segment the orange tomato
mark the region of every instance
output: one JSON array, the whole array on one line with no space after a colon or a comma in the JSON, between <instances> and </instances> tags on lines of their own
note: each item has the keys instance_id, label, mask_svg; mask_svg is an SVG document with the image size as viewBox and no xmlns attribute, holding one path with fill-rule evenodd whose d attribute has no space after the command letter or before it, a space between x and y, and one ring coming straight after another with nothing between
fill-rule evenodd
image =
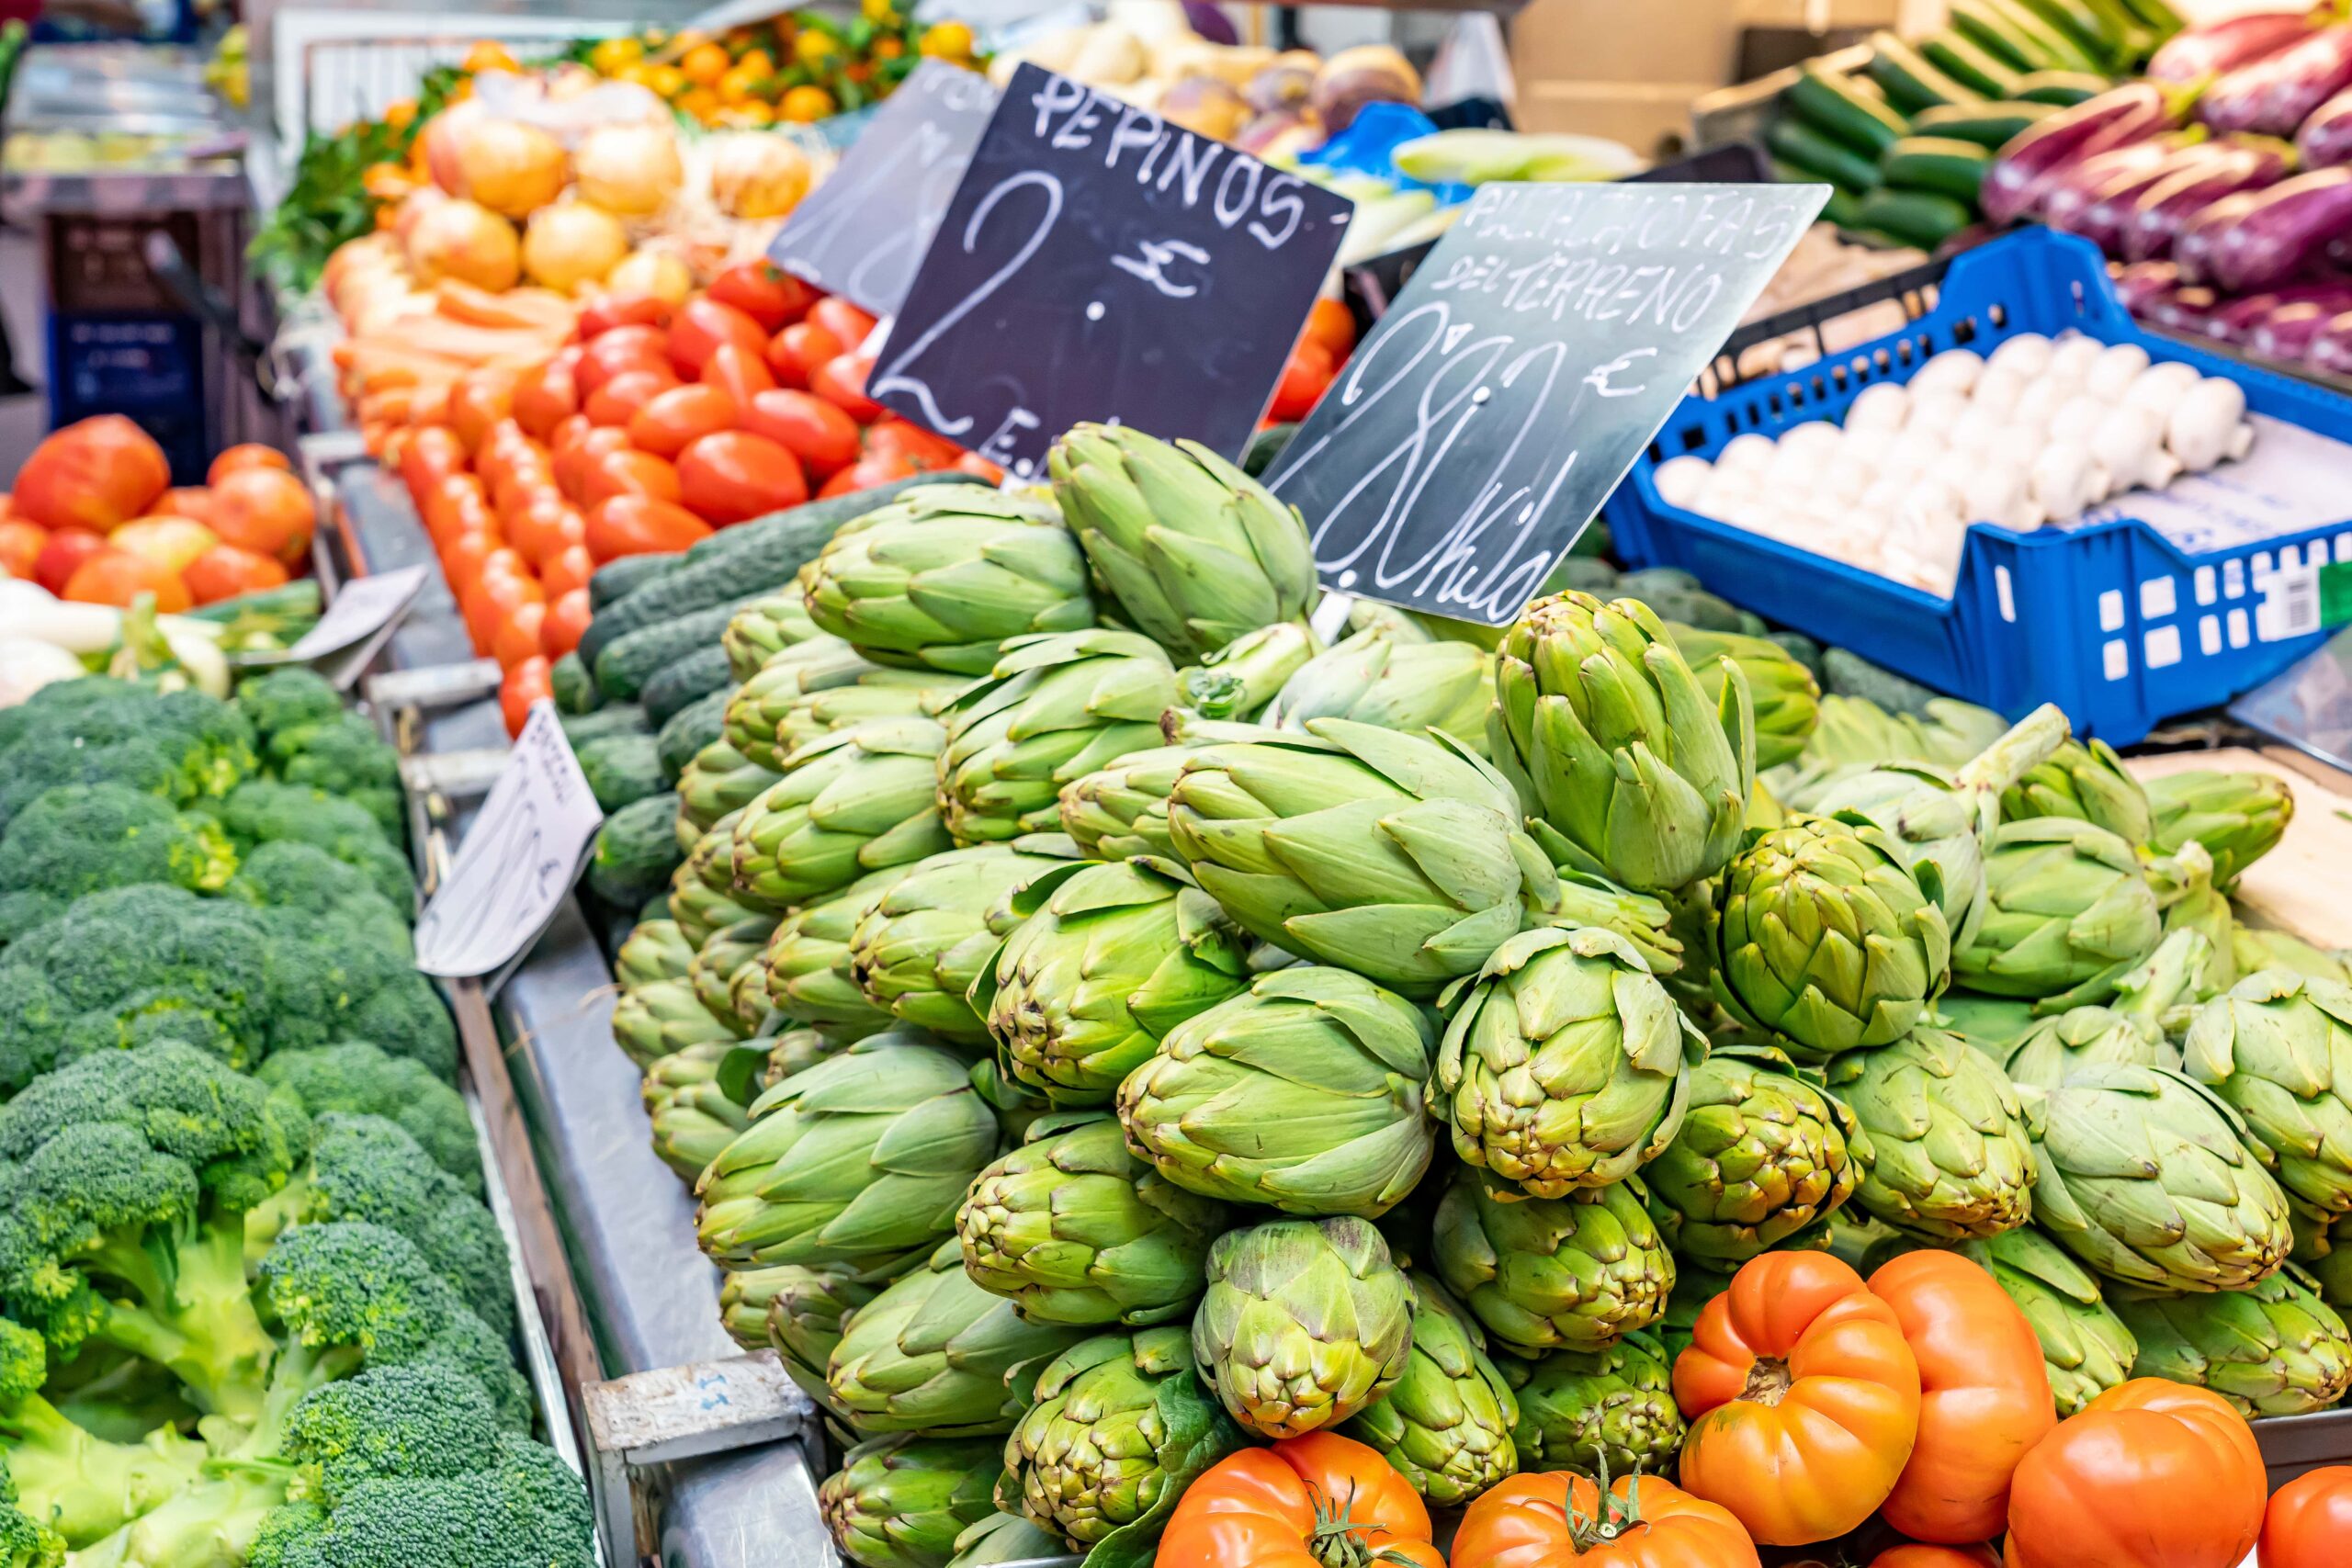
<instances>
[{"instance_id":1,"label":"orange tomato","mask_svg":"<svg viewBox=\"0 0 2352 1568\"><path fill-rule=\"evenodd\" d=\"M519 574L519 563L502 563L495 554L468 592L460 597L460 613L478 657L490 657L498 630L525 603L543 602L543 591L534 579Z\"/></svg>"},{"instance_id":2,"label":"orange tomato","mask_svg":"<svg viewBox=\"0 0 2352 1568\"><path fill-rule=\"evenodd\" d=\"M493 631L491 652L503 670L511 670L526 660L542 656L541 630L548 608L542 601L527 601L514 606Z\"/></svg>"},{"instance_id":3,"label":"orange tomato","mask_svg":"<svg viewBox=\"0 0 2352 1568\"><path fill-rule=\"evenodd\" d=\"M547 561L568 547L581 542L584 537L584 519L550 485L528 504L517 509L504 525L509 541L537 569L543 570Z\"/></svg>"},{"instance_id":4,"label":"orange tomato","mask_svg":"<svg viewBox=\"0 0 2352 1568\"><path fill-rule=\"evenodd\" d=\"M1353 315L1342 300L1327 297L1318 297L1310 310L1302 338L1320 345L1335 363L1344 362L1357 341Z\"/></svg>"},{"instance_id":5,"label":"orange tomato","mask_svg":"<svg viewBox=\"0 0 2352 1568\"><path fill-rule=\"evenodd\" d=\"M196 605L202 605L284 585L288 580L288 570L275 559L232 546L218 544L198 556L180 574Z\"/></svg>"},{"instance_id":6,"label":"orange tomato","mask_svg":"<svg viewBox=\"0 0 2352 1568\"><path fill-rule=\"evenodd\" d=\"M1303 419L1335 378L1331 354L1317 343L1304 338L1292 349L1267 410L1268 417L1280 423Z\"/></svg>"},{"instance_id":7,"label":"orange tomato","mask_svg":"<svg viewBox=\"0 0 2352 1568\"><path fill-rule=\"evenodd\" d=\"M586 588L598 564L585 544L585 522L583 518L582 539L565 545L548 557L539 566L540 581L551 599L560 599L575 589Z\"/></svg>"},{"instance_id":8,"label":"orange tomato","mask_svg":"<svg viewBox=\"0 0 2352 1568\"><path fill-rule=\"evenodd\" d=\"M903 455L921 470L951 468L963 452L956 444L897 416L888 414L866 431L865 446L869 452L884 455Z\"/></svg>"},{"instance_id":9,"label":"orange tomato","mask_svg":"<svg viewBox=\"0 0 2352 1568\"><path fill-rule=\"evenodd\" d=\"M2024 1458L2012 1477L2004 1561L2008 1568L2234 1568L2256 1545L2263 1528L2267 1488L2263 1458L2245 1418L2218 1393L2145 1377L2109 1389L2055 1428Z\"/></svg>"},{"instance_id":10,"label":"orange tomato","mask_svg":"<svg viewBox=\"0 0 2352 1568\"><path fill-rule=\"evenodd\" d=\"M675 466L651 454L628 449L601 453L590 460L583 473L579 503L584 510L618 495L642 495L677 503L682 494L681 477Z\"/></svg>"},{"instance_id":11,"label":"orange tomato","mask_svg":"<svg viewBox=\"0 0 2352 1568\"><path fill-rule=\"evenodd\" d=\"M902 456L867 455L850 467L835 474L821 486L818 493L820 499L830 499L909 477L920 471L913 463Z\"/></svg>"},{"instance_id":12,"label":"orange tomato","mask_svg":"<svg viewBox=\"0 0 2352 1568\"><path fill-rule=\"evenodd\" d=\"M1351 1438L1320 1431L1261 1448L1246 1448L1229 1455L1194 1479L1176 1506L1157 1550L1157 1560L1170 1568L1308 1568L1343 1561L1400 1564L1408 1568L1445 1568L1445 1559L1430 1542L1431 1529L1426 1505L1377 1451ZM1353 1542L1329 1539L1345 1533Z\"/></svg>"},{"instance_id":13,"label":"orange tomato","mask_svg":"<svg viewBox=\"0 0 2352 1568\"><path fill-rule=\"evenodd\" d=\"M0 519L0 571L12 578L29 580L35 579L36 563L50 536L49 531L37 525L12 518Z\"/></svg>"},{"instance_id":14,"label":"orange tomato","mask_svg":"<svg viewBox=\"0 0 2352 1568\"><path fill-rule=\"evenodd\" d=\"M555 449L551 460L559 490L568 500L583 508L590 504L588 487L590 470L605 457L631 452L626 429L608 426L594 429L569 448Z\"/></svg>"},{"instance_id":15,"label":"orange tomato","mask_svg":"<svg viewBox=\"0 0 2352 1568\"><path fill-rule=\"evenodd\" d=\"M702 436L737 426L740 404L728 393L714 385L676 385L650 400L629 422L628 427L632 446L664 458L674 458L689 443Z\"/></svg>"},{"instance_id":16,"label":"orange tomato","mask_svg":"<svg viewBox=\"0 0 2352 1568\"><path fill-rule=\"evenodd\" d=\"M469 457L452 432L439 425L418 428L410 434L397 463L401 480L421 507L421 497L429 493L443 477L466 470Z\"/></svg>"},{"instance_id":17,"label":"orange tomato","mask_svg":"<svg viewBox=\"0 0 2352 1568\"><path fill-rule=\"evenodd\" d=\"M756 322L764 333L772 333L804 316L819 296L806 283L763 258L730 265L714 278L707 291L709 298L742 311Z\"/></svg>"},{"instance_id":18,"label":"orange tomato","mask_svg":"<svg viewBox=\"0 0 2352 1568\"><path fill-rule=\"evenodd\" d=\"M689 299L671 324L667 339L667 355L680 378L695 378L713 351L724 344L734 344L746 349L755 358L763 355L769 336L749 314L707 295Z\"/></svg>"},{"instance_id":19,"label":"orange tomato","mask_svg":"<svg viewBox=\"0 0 2352 1568\"><path fill-rule=\"evenodd\" d=\"M2025 1454L2049 1432L2057 1419L2041 1348L2030 1322L1987 1270L1958 1254L1930 1249L1904 1255L1881 1267L1869 1280L1870 1292L1892 1307L1918 1365L1922 1393L1917 1439L1903 1474L1880 1510L1887 1524L1917 1541L1955 1545L1984 1541L1999 1534L2006 1517L2009 1477Z\"/></svg>"},{"instance_id":20,"label":"orange tomato","mask_svg":"<svg viewBox=\"0 0 2352 1568\"><path fill-rule=\"evenodd\" d=\"M541 653L549 660L560 659L576 648L592 616L589 594L584 585L569 590L555 597L547 607L540 623Z\"/></svg>"},{"instance_id":21,"label":"orange tomato","mask_svg":"<svg viewBox=\"0 0 2352 1568\"><path fill-rule=\"evenodd\" d=\"M633 369L616 375L586 397L582 409L592 424L599 426L623 427L656 396L679 385L678 379L665 369Z\"/></svg>"},{"instance_id":22,"label":"orange tomato","mask_svg":"<svg viewBox=\"0 0 2352 1568\"><path fill-rule=\"evenodd\" d=\"M439 550L444 575L455 597L462 600L479 581L485 563L492 555L506 547L502 537L492 530L480 529L459 534L449 539Z\"/></svg>"},{"instance_id":23,"label":"orange tomato","mask_svg":"<svg viewBox=\"0 0 2352 1568\"><path fill-rule=\"evenodd\" d=\"M672 370L665 348L668 333L650 326L634 325L617 328L588 342L574 370L574 379L583 400L615 376L628 370Z\"/></svg>"},{"instance_id":24,"label":"orange tomato","mask_svg":"<svg viewBox=\"0 0 2352 1568\"><path fill-rule=\"evenodd\" d=\"M215 503L212 492L207 488L188 487L168 490L157 503L155 509L155 514L183 517L209 525ZM264 467L257 464L247 467Z\"/></svg>"},{"instance_id":25,"label":"orange tomato","mask_svg":"<svg viewBox=\"0 0 2352 1568\"><path fill-rule=\"evenodd\" d=\"M142 593L153 593L158 612L174 613L191 608L194 599L179 575L161 562L109 547L103 547L82 561L71 575L61 596L69 601L128 607Z\"/></svg>"},{"instance_id":26,"label":"orange tomato","mask_svg":"<svg viewBox=\"0 0 2352 1568\"><path fill-rule=\"evenodd\" d=\"M854 352L860 349L876 324L876 319L843 298L830 295L811 304L806 319L824 330L842 345L844 351Z\"/></svg>"},{"instance_id":27,"label":"orange tomato","mask_svg":"<svg viewBox=\"0 0 2352 1568\"><path fill-rule=\"evenodd\" d=\"M500 704L503 721L511 739L519 736L536 702L552 696L548 660L541 657L524 660L507 671L500 688Z\"/></svg>"},{"instance_id":28,"label":"orange tomato","mask_svg":"<svg viewBox=\"0 0 2352 1568\"><path fill-rule=\"evenodd\" d=\"M714 526L725 526L801 504L809 496L806 476L792 452L777 442L743 431L728 431L698 438L680 453L675 472L681 489L680 501L687 509Z\"/></svg>"},{"instance_id":29,"label":"orange tomato","mask_svg":"<svg viewBox=\"0 0 2352 1568\"><path fill-rule=\"evenodd\" d=\"M2341 1568L2352 1545L2352 1466L2338 1465L2310 1471L2279 1489L2269 1500L2259 1540L2258 1568Z\"/></svg>"},{"instance_id":30,"label":"orange tomato","mask_svg":"<svg viewBox=\"0 0 2352 1568\"><path fill-rule=\"evenodd\" d=\"M448 424L469 454L477 451L492 427L510 415L519 377L514 370L496 367L482 367L460 375L451 386L448 401Z\"/></svg>"},{"instance_id":31,"label":"orange tomato","mask_svg":"<svg viewBox=\"0 0 2352 1568\"><path fill-rule=\"evenodd\" d=\"M228 473L213 490L211 523L221 541L269 556L290 567L300 564L309 551L316 521L316 506L309 487L292 474L264 467Z\"/></svg>"},{"instance_id":32,"label":"orange tomato","mask_svg":"<svg viewBox=\"0 0 2352 1568\"><path fill-rule=\"evenodd\" d=\"M860 431L855 423L838 407L804 391L778 388L757 394L741 421L741 428L781 445L797 457L810 475L821 480L857 461L861 454Z\"/></svg>"},{"instance_id":33,"label":"orange tomato","mask_svg":"<svg viewBox=\"0 0 2352 1568\"><path fill-rule=\"evenodd\" d=\"M839 407L861 424L870 424L881 419L888 411L865 394L865 388L874 364L870 357L846 353L817 367L809 377L809 390Z\"/></svg>"},{"instance_id":34,"label":"orange tomato","mask_svg":"<svg viewBox=\"0 0 2352 1568\"><path fill-rule=\"evenodd\" d=\"M495 517L485 500L480 480L469 473L446 477L425 498L419 508L427 532L437 546L466 531L495 531Z\"/></svg>"},{"instance_id":35,"label":"orange tomato","mask_svg":"<svg viewBox=\"0 0 2352 1568\"><path fill-rule=\"evenodd\" d=\"M122 414L107 414L78 422L43 438L19 469L11 499L11 514L50 528L81 528L102 533L145 513L171 483L168 462L159 444Z\"/></svg>"},{"instance_id":36,"label":"orange tomato","mask_svg":"<svg viewBox=\"0 0 2352 1568\"><path fill-rule=\"evenodd\" d=\"M1859 1528L1893 1491L1917 1438L1921 1398L1919 1369L1893 1308L1871 1294L1852 1268L1824 1253L1769 1252L1742 1267L1727 1290L1706 1305L1672 1373L1675 1398L1690 1425L1680 1457L1683 1488L1729 1508L1760 1545L1800 1545L1828 1540Z\"/></svg>"},{"instance_id":37,"label":"orange tomato","mask_svg":"<svg viewBox=\"0 0 2352 1568\"><path fill-rule=\"evenodd\" d=\"M512 406L514 418L525 432L540 442L549 441L557 424L580 410L581 395L574 371L582 353L576 346L565 349L537 367L525 372L515 385Z\"/></svg>"},{"instance_id":38,"label":"orange tomato","mask_svg":"<svg viewBox=\"0 0 2352 1568\"><path fill-rule=\"evenodd\" d=\"M216 534L203 525L186 518L158 516L138 519L119 527L107 538L108 546L156 562L176 576L199 556L220 541Z\"/></svg>"},{"instance_id":39,"label":"orange tomato","mask_svg":"<svg viewBox=\"0 0 2352 1568\"><path fill-rule=\"evenodd\" d=\"M769 341L764 360L781 386L805 389L817 367L844 353L847 346L820 326L805 320L785 327Z\"/></svg>"},{"instance_id":40,"label":"orange tomato","mask_svg":"<svg viewBox=\"0 0 2352 1568\"><path fill-rule=\"evenodd\" d=\"M586 515L584 542L588 552L597 565L628 555L676 553L708 536L712 531L700 518L670 501L641 495L616 495L594 507Z\"/></svg>"},{"instance_id":41,"label":"orange tomato","mask_svg":"<svg viewBox=\"0 0 2352 1568\"><path fill-rule=\"evenodd\" d=\"M260 467L291 470L291 460L283 453L273 447L256 443L232 445L217 455L209 466L207 476L208 484L217 483L226 474L246 468Z\"/></svg>"},{"instance_id":42,"label":"orange tomato","mask_svg":"<svg viewBox=\"0 0 2352 1568\"><path fill-rule=\"evenodd\" d=\"M673 310L664 299L650 295L621 296L607 293L594 299L580 312L578 337L583 343L597 339L616 329L632 326L645 326L666 332Z\"/></svg>"},{"instance_id":43,"label":"orange tomato","mask_svg":"<svg viewBox=\"0 0 2352 1568\"><path fill-rule=\"evenodd\" d=\"M776 381L759 350L746 351L741 344L724 344L714 350L704 364L701 374L702 384L722 390L740 407L747 407L759 393L776 389Z\"/></svg>"},{"instance_id":44,"label":"orange tomato","mask_svg":"<svg viewBox=\"0 0 2352 1568\"><path fill-rule=\"evenodd\" d=\"M33 569L34 581L53 594L62 595L68 581L82 564L106 548L105 536L85 528L65 528L49 531L36 557Z\"/></svg>"},{"instance_id":45,"label":"orange tomato","mask_svg":"<svg viewBox=\"0 0 2352 1568\"><path fill-rule=\"evenodd\" d=\"M992 485L1001 485L1005 476L1001 468L976 453L966 451L960 455L952 466L955 470L979 478Z\"/></svg>"},{"instance_id":46,"label":"orange tomato","mask_svg":"<svg viewBox=\"0 0 2352 1568\"><path fill-rule=\"evenodd\" d=\"M1871 1561L1870 1568L2000 1568L1999 1558L1990 1546L1982 1544L1961 1546L1918 1543L1902 1543L1882 1551Z\"/></svg>"},{"instance_id":47,"label":"orange tomato","mask_svg":"<svg viewBox=\"0 0 2352 1568\"><path fill-rule=\"evenodd\" d=\"M1450 1561L1453 1568L1533 1568L1539 1564L1588 1565L1591 1568L1753 1568L1760 1562L1754 1543L1730 1512L1654 1476L1618 1477L1605 1497L1594 1482L1570 1472L1525 1472L1507 1478L1471 1502L1455 1534Z\"/></svg>"}]
</instances>

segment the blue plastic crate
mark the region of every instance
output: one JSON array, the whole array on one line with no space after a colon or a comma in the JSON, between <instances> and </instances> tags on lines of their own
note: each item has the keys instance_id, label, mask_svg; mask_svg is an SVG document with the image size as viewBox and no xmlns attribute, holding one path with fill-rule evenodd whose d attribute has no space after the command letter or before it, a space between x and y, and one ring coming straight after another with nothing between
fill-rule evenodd
<instances>
[{"instance_id":1,"label":"blue plastic crate","mask_svg":"<svg viewBox=\"0 0 2352 1568\"><path fill-rule=\"evenodd\" d=\"M2188 556L2146 523L2129 519L2020 533L1980 523L1970 528L1953 597L1948 601L1660 501L1653 478L1658 462L1687 452L1710 457L1740 433L1774 433L1810 419L1838 419L1864 386L1907 379L1932 354L1961 345L1984 352L2016 333L2078 331L2108 344L2138 343L2154 360L2177 360L2243 384L2250 411L2352 442L2352 400L2306 382L2253 368L2140 329L2113 297L2099 253L2086 241L2035 228L1970 251L1952 261L1934 309L1902 331L1797 370L1683 401L1604 509L1615 547L1633 565L1681 567L1736 603L1938 688L2015 716L2043 701L2058 703L2079 731L2129 745L2165 717L2217 705L2274 675L2321 641L2308 567L2352 559L2352 464L2346 474L2346 521L2250 546Z\"/></svg>"}]
</instances>

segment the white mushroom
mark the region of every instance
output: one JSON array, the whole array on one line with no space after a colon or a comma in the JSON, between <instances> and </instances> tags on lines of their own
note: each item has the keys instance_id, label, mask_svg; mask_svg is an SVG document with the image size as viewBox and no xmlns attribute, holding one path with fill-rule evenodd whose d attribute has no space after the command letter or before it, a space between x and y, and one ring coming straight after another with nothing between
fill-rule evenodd
<instances>
[{"instance_id":1,"label":"white mushroom","mask_svg":"<svg viewBox=\"0 0 2352 1568\"><path fill-rule=\"evenodd\" d=\"M1752 433L1735 437L1715 458L1715 467L1721 474L1759 474L1768 467L1775 453L1775 444L1768 437Z\"/></svg>"},{"instance_id":2,"label":"white mushroom","mask_svg":"<svg viewBox=\"0 0 2352 1568\"><path fill-rule=\"evenodd\" d=\"M2106 345L2094 339L2071 332L2057 342L2042 375L2070 388L2078 387L2086 381L2092 367L2106 349Z\"/></svg>"},{"instance_id":3,"label":"white mushroom","mask_svg":"<svg viewBox=\"0 0 2352 1568\"><path fill-rule=\"evenodd\" d=\"M1863 389L1849 408L1844 423L1849 432L1876 430L1894 431L1901 429L1906 422L1909 411L1910 393L1904 386L1889 382L1878 382Z\"/></svg>"},{"instance_id":4,"label":"white mushroom","mask_svg":"<svg viewBox=\"0 0 2352 1568\"><path fill-rule=\"evenodd\" d=\"M2005 417L2013 411L2027 388L2028 380L2022 373L2009 368L1988 367L1978 379L1972 394L1972 407Z\"/></svg>"},{"instance_id":5,"label":"white mushroom","mask_svg":"<svg viewBox=\"0 0 2352 1568\"><path fill-rule=\"evenodd\" d=\"M2245 398L2242 386L2225 378L2204 378L2174 405L2165 424L2165 446L2188 471L2205 471L2223 460L2242 458L2251 447L2255 431L2245 417Z\"/></svg>"},{"instance_id":6,"label":"white mushroom","mask_svg":"<svg viewBox=\"0 0 2352 1568\"><path fill-rule=\"evenodd\" d=\"M2110 409L2090 438L2089 454L2109 477L2111 494L2139 488L2161 489L2180 472L2181 464L2162 447L2163 425L2155 414L2143 408L2120 406Z\"/></svg>"},{"instance_id":7,"label":"white mushroom","mask_svg":"<svg viewBox=\"0 0 2352 1568\"><path fill-rule=\"evenodd\" d=\"M2130 405L2145 408L2157 414L2160 420L2167 419L2172 409L2202 378L2193 367L2178 362L2164 362L2152 366L2139 373L2120 400Z\"/></svg>"},{"instance_id":8,"label":"white mushroom","mask_svg":"<svg viewBox=\"0 0 2352 1568\"><path fill-rule=\"evenodd\" d=\"M2085 381L2085 388L2089 393L2109 403L2120 401L2132 388L2138 377L2149 367L2150 355L2138 344L2125 344L2109 346L2092 363Z\"/></svg>"},{"instance_id":9,"label":"white mushroom","mask_svg":"<svg viewBox=\"0 0 2352 1568\"><path fill-rule=\"evenodd\" d=\"M2029 472L2033 500L2052 523L2069 522L2105 495L2106 478L2083 446L2072 443L2052 443L2037 455Z\"/></svg>"},{"instance_id":10,"label":"white mushroom","mask_svg":"<svg viewBox=\"0 0 2352 1568\"><path fill-rule=\"evenodd\" d=\"M2077 392L2052 416L2047 428L2046 444L2085 446L2110 412L2109 405L2086 392Z\"/></svg>"},{"instance_id":11,"label":"white mushroom","mask_svg":"<svg viewBox=\"0 0 2352 1568\"><path fill-rule=\"evenodd\" d=\"M2012 370L2030 381L2047 367L2052 352L2052 340L2041 333L2021 333L2003 341L1987 358L1987 367Z\"/></svg>"},{"instance_id":12,"label":"white mushroom","mask_svg":"<svg viewBox=\"0 0 2352 1568\"><path fill-rule=\"evenodd\" d=\"M1654 475L1654 482L1661 500L1669 505L1686 509L1692 507L1705 491L1713 472L1713 466L1702 457L1687 455L1669 459L1658 467Z\"/></svg>"},{"instance_id":13,"label":"white mushroom","mask_svg":"<svg viewBox=\"0 0 2352 1568\"><path fill-rule=\"evenodd\" d=\"M1951 349L1931 356L1911 378L1909 384L1915 400L1929 392L1949 390L1964 396L1973 389L1984 368L1983 357L1971 349Z\"/></svg>"}]
</instances>

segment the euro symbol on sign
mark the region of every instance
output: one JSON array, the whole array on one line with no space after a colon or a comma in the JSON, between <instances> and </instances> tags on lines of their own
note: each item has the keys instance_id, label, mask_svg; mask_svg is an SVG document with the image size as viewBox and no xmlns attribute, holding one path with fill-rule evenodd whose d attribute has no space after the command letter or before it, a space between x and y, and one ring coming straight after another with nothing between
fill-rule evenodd
<instances>
[{"instance_id":1,"label":"euro symbol on sign","mask_svg":"<svg viewBox=\"0 0 2352 1568\"><path fill-rule=\"evenodd\" d=\"M1182 240L1157 242L1148 240L1140 243L1141 259L1120 254L1112 258L1113 265L1150 284L1165 296L1176 299L1190 298L1197 293L1197 285L1179 282L1168 276L1164 270L1171 262L1181 259L1204 266L1212 259L1209 254L1201 247Z\"/></svg>"},{"instance_id":2,"label":"euro symbol on sign","mask_svg":"<svg viewBox=\"0 0 2352 1568\"><path fill-rule=\"evenodd\" d=\"M1609 379L1613 374L1629 369L1635 358L1654 357L1657 351L1653 347L1645 347L1627 351L1608 364L1597 367L1584 378L1584 384L1592 388L1600 397L1613 398L1637 394L1645 389L1641 386L1611 386Z\"/></svg>"}]
</instances>

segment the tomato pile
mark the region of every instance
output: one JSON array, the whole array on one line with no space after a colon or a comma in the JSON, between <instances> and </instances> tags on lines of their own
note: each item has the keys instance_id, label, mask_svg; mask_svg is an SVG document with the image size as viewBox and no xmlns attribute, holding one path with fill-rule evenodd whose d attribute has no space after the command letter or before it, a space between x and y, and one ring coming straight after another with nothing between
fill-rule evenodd
<instances>
[{"instance_id":1,"label":"tomato pile","mask_svg":"<svg viewBox=\"0 0 2352 1568\"><path fill-rule=\"evenodd\" d=\"M130 419L110 413L80 422L46 436L19 470L12 491L0 498L0 572L30 581L65 600L127 607L141 593L152 593L158 611L174 613L284 584L305 566L316 521L314 498L280 452L257 445L234 446L217 456L202 487L172 488L165 453Z\"/></svg>"}]
</instances>

